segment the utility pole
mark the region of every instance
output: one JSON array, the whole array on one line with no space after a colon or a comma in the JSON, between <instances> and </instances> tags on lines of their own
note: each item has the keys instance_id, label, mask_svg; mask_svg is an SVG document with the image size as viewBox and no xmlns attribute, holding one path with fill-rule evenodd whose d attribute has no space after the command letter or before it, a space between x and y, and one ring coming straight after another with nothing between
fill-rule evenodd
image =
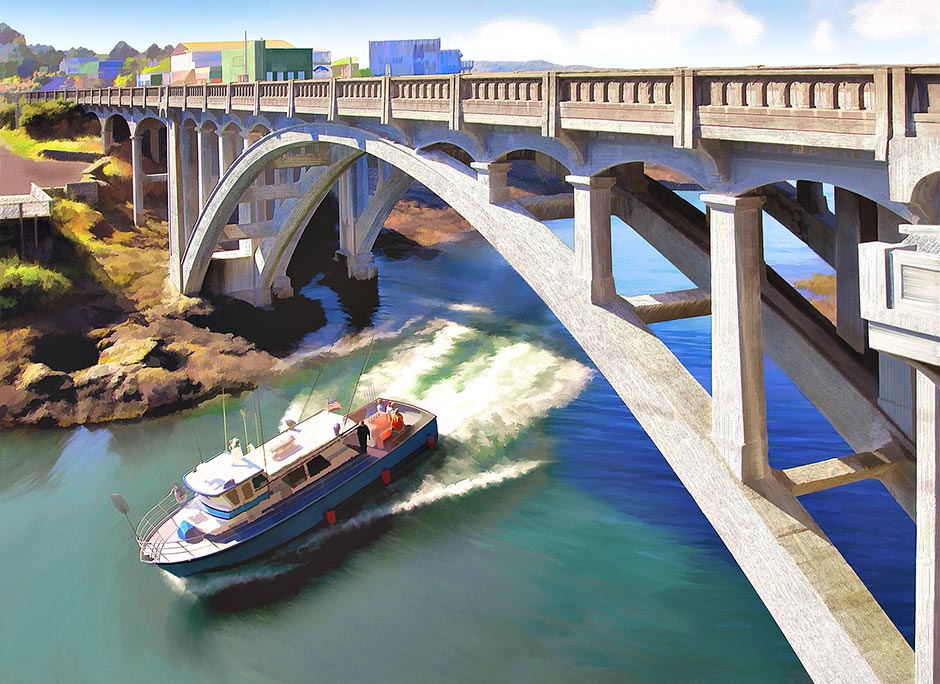
<instances>
[{"instance_id":1,"label":"utility pole","mask_svg":"<svg viewBox=\"0 0 940 684\"><path fill-rule=\"evenodd\" d=\"M248 74L247 49L247 30L245 30L244 35L244 75L243 82L248 82Z\"/></svg>"}]
</instances>

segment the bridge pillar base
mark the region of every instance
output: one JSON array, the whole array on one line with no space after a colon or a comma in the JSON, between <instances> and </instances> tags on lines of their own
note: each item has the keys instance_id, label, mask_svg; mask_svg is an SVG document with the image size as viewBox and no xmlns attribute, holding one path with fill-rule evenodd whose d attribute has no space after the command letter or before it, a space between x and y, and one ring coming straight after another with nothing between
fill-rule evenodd
<instances>
[{"instance_id":1,"label":"bridge pillar base","mask_svg":"<svg viewBox=\"0 0 940 684\"><path fill-rule=\"evenodd\" d=\"M763 259L762 214L763 196L733 197L705 194L701 200L709 207L712 321L712 439L733 473L743 482L754 482L770 475L768 451L763 361L764 350L761 314L761 292L765 269Z\"/></svg>"},{"instance_id":2,"label":"bridge pillar base","mask_svg":"<svg viewBox=\"0 0 940 684\"><path fill-rule=\"evenodd\" d=\"M365 253L355 254L346 256L347 271L349 279L362 280L370 280L377 277L377 268L374 262L371 251Z\"/></svg>"},{"instance_id":3,"label":"bridge pillar base","mask_svg":"<svg viewBox=\"0 0 940 684\"><path fill-rule=\"evenodd\" d=\"M283 275L281 276L276 276L273 280L271 290L273 297L279 299L286 299L292 297L294 294L294 290L289 276Z\"/></svg>"}]
</instances>

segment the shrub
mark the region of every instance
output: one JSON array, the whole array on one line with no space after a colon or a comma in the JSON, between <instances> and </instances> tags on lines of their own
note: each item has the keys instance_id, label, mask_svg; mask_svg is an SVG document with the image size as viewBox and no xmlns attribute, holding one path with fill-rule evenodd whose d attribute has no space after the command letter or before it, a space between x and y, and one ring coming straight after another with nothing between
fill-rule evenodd
<instances>
[{"instance_id":1,"label":"shrub","mask_svg":"<svg viewBox=\"0 0 940 684\"><path fill-rule=\"evenodd\" d=\"M59 299L71 290L71 283L62 273L36 264L22 262L16 257L0 259L0 316L13 315L49 304Z\"/></svg>"},{"instance_id":2,"label":"shrub","mask_svg":"<svg viewBox=\"0 0 940 684\"><path fill-rule=\"evenodd\" d=\"M0 106L0 128L14 128L15 124L15 111L16 107L15 104L4 104Z\"/></svg>"},{"instance_id":3,"label":"shrub","mask_svg":"<svg viewBox=\"0 0 940 684\"><path fill-rule=\"evenodd\" d=\"M74 103L62 100L26 103L22 108L19 124L34 139L62 138L71 137L85 132L86 125L81 107Z\"/></svg>"}]
</instances>

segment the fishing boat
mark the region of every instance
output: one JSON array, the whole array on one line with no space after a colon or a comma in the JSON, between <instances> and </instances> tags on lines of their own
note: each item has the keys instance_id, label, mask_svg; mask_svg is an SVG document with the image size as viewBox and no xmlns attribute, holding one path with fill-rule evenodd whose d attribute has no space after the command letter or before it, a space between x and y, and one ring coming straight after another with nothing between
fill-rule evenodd
<instances>
[{"instance_id":1,"label":"fishing boat","mask_svg":"<svg viewBox=\"0 0 940 684\"><path fill-rule=\"evenodd\" d=\"M134 530L143 563L153 564L179 577L231 567L257 557L321 525L338 524L337 508L374 483L388 484L395 473L419 453L436 445L438 438L437 417L420 407L379 397L349 413L339 414L336 403L298 422L287 421L287 429L256 447L250 444L243 449L237 437L230 440L227 448L183 475L181 484L174 484L167 496L145 514ZM366 451L361 453L358 429L361 421L368 429ZM115 505L127 516L128 506L120 495L113 495Z\"/></svg>"}]
</instances>

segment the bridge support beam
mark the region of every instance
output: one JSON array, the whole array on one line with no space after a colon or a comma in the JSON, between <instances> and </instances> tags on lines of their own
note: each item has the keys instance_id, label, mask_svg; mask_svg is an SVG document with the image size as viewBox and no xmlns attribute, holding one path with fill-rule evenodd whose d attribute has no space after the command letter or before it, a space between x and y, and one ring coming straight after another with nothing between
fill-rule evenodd
<instances>
[{"instance_id":1,"label":"bridge support beam","mask_svg":"<svg viewBox=\"0 0 940 684\"><path fill-rule=\"evenodd\" d=\"M877 207L875 203L850 191L835 187L836 227L835 262L836 270L836 309L838 334L857 352L864 355L868 346L867 323L861 317L860 306L858 244L878 240L877 223Z\"/></svg>"},{"instance_id":2,"label":"bridge support beam","mask_svg":"<svg viewBox=\"0 0 940 684\"><path fill-rule=\"evenodd\" d=\"M170 118L167 131L167 172L169 263L169 278L171 285L181 292L183 291L183 281L182 270L183 254L187 244L183 192L183 182L181 150L183 133L181 124Z\"/></svg>"},{"instance_id":3,"label":"bridge support beam","mask_svg":"<svg viewBox=\"0 0 940 684\"><path fill-rule=\"evenodd\" d=\"M511 163L492 163L472 162L471 167L476 171L478 182L487 190L489 202L495 204L510 201L510 191L508 183L508 173L511 167Z\"/></svg>"},{"instance_id":4,"label":"bridge support beam","mask_svg":"<svg viewBox=\"0 0 940 684\"><path fill-rule=\"evenodd\" d=\"M198 154L198 194L200 210L204 207L208 198L216 184L217 180L213 173L213 161L219 157L216 148L216 136L214 127L204 125L197 128Z\"/></svg>"},{"instance_id":5,"label":"bridge support beam","mask_svg":"<svg viewBox=\"0 0 940 684\"><path fill-rule=\"evenodd\" d=\"M160 128L155 127L148 130L149 137L150 155L151 159L156 163L161 163L160 146Z\"/></svg>"},{"instance_id":6,"label":"bridge support beam","mask_svg":"<svg viewBox=\"0 0 940 684\"><path fill-rule=\"evenodd\" d=\"M142 143L143 133L134 132L130 138L131 145L132 169L133 210L134 222L135 226L141 226L144 222L144 196L143 189L145 181L142 165Z\"/></svg>"},{"instance_id":7,"label":"bridge support beam","mask_svg":"<svg viewBox=\"0 0 940 684\"><path fill-rule=\"evenodd\" d=\"M717 448L734 474L745 483L764 479L769 473L763 359L763 335L761 317L761 293L764 270L761 209L765 198L756 196L734 197L703 194L702 199L710 210L710 239L712 338L712 436Z\"/></svg>"},{"instance_id":8,"label":"bridge support beam","mask_svg":"<svg viewBox=\"0 0 940 684\"><path fill-rule=\"evenodd\" d=\"M356 227L358 218L364 213L369 201L369 175L368 158L364 156L355 161L339 178L337 185L339 212L339 251L346 257L349 277L360 280L366 280L375 277L375 268L372 262L371 250L364 252L359 249L356 238Z\"/></svg>"},{"instance_id":9,"label":"bridge support beam","mask_svg":"<svg viewBox=\"0 0 940 684\"><path fill-rule=\"evenodd\" d=\"M180 181L178 189L182 196L182 213L186 241L192 233L199 213L199 180L196 132L194 128L183 124L180 128L179 147L180 171Z\"/></svg>"},{"instance_id":10,"label":"bridge support beam","mask_svg":"<svg viewBox=\"0 0 940 684\"><path fill-rule=\"evenodd\" d=\"M616 180L608 177L567 176L566 181L574 187L574 261L575 275L590 284L591 301L596 304L608 302L617 296L612 269L611 238L611 192Z\"/></svg>"},{"instance_id":11,"label":"bridge support beam","mask_svg":"<svg viewBox=\"0 0 940 684\"><path fill-rule=\"evenodd\" d=\"M920 369L916 377L917 409L916 429L917 433L917 520L915 602L915 684L931 684L940 681L940 568L938 564L940 547L940 518L938 506L940 499L940 410L940 386L936 385L937 375L933 379Z\"/></svg>"}]
</instances>

